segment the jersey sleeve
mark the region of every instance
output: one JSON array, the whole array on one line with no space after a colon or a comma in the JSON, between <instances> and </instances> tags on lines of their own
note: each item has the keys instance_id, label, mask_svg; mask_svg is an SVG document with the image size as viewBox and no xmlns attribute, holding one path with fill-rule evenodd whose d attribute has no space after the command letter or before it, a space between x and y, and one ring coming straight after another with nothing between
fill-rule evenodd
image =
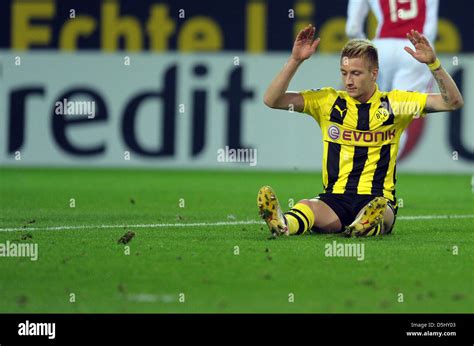
<instances>
[{"instance_id":1,"label":"jersey sleeve","mask_svg":"<svg viewBox=\"0 0 474 346\"><path fill-rule=\"evenodd\" d=\"M315 89L305 90L300 92L304 99L304 107L303 112L313 117L320 124L321 119L321 115L323 114L328 97L331 92L331 88L322 88L320 89Z\"/></svg>"},{"instance_id":2,"label":"jersey sleeve","mask_svg":"<svg viewBox=\"0 0 474 346\"><path fill-rule=\"evenodd\" d=\"M404 127L408 126L414 118L424 117L426 113L425 107L428 94L419 92L405 91L398 90L394 90L389 93L389 97L393 111L395 117L399 119L400 124Z\"/></svg>"}]
</instances>

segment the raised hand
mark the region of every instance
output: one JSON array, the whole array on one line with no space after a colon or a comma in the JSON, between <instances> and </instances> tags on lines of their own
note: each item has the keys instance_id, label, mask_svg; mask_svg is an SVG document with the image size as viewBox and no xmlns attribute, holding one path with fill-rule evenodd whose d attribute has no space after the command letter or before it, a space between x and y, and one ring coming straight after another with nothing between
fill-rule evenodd
<instances>
[{"instance_id":1,"label":"raised hand","mask_svg":"<svg viewBox=\"0 0 474 346\"><path fill-rule=\"evenodd\" d=\"M436 55L434 51L426 37L415 30L411 30L410 32L406 34L407 37L414 46L415 48L415 52L409 47L404 47L405 51L406 51L418 61L422 63L429 64L433 63L436 59Z\"/></svg>"},{"instance_id":2,"label":"raised hand","mask_svg":"<svg viewBox=\"0 0 474 346\"><path fill-rule=\"evenodd\" d=\"M297 60L300 61L307 59L314 53L320 41L320 37L313 40L316 28L310 24L299 32L294 43L292 51L292 57Z\"/></svg>"}]
</instances>

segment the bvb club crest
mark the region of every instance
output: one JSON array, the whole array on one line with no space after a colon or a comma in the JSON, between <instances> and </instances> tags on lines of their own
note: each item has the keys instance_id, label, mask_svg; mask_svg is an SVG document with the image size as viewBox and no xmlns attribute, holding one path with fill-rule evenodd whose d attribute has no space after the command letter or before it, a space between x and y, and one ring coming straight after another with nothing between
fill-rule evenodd
<instances>
[{"instance_id":1,"label":"bvb club crest","mask_svg":"<svg viewBox=\"0 0 474 346\"><path fill-rule=\"evenodd\" d=\"M376 111L375 115L376 119L382 122L384 122L389 118L389 114L390 115L388 110L384 108L380 108Z\"/></svg>"}]
</instances>

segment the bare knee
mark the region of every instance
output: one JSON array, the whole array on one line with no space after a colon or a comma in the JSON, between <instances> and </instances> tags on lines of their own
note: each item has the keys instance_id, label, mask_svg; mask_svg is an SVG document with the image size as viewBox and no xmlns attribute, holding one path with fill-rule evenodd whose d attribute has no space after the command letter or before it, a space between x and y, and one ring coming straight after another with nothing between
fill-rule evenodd
<instances>
[{"instance_id":1,"label":"bare knee","mask_svg":"<svg viewBox=\"0 0 474 346\"><path fill-rule=\"evenodd\" d=\"M299 201L299 203L307 205L312 210L314 215L314 219L313 230L317 232L324 233L336 233L341 231L342 225L338 217L332 209L325 203L318 199L304 199Z\"/></svg>"},{"instance_id":2,"label":"bare knee","mask_svg":"<svg viewBox=\"0 0 474 346\"><path fill-rule=\"evenodd\" d=\"M385 211L383 221L383 225L382 234L390 232L394 224L395 218L394 212L393 212L391 208L387 206L387 207Z\"/></svg>"},{"instance_id":3,"label":"bare knee","mask_svg":"<svg viewBox=\"0 0 474 346\"><path fill-rule=\"evenodd\" d=\"M317 210L317 206L315 204L315 200L305 199L304 199L297 202L303 204L309 207L312 211L315 218L316 220Z\"/></svg>"},{"instance_id":4,"label":"bare knee","mask_svg":"<svg viewBox=\"0 0 474 346\"><path fill-rule=\"evenodd\" d=\"M298 202L299 203L306 205L312 209L314 213L313 207L312 205L313 205L312 201L308 199L303 199Z\"/></svg>"}]
</instances>

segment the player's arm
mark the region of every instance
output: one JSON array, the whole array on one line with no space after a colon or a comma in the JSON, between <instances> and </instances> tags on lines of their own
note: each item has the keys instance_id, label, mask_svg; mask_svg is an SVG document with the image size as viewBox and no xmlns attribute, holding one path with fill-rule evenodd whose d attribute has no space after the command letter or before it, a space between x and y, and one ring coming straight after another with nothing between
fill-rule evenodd
<instances>
[{"instance_id":1,"label":"player's arm","mask_svg":"<svg viewBox=\"0 0 474 346\"><path fill-rule=\"evenodd\" d=\"M411 33L407 33L408 38L415 47L416 51L414 51L408 47L404 49L418 61L428 65L439 87L440 93L428 94L425 109L427 113L434 112L438 112L455 110L461 108L464 103L463 98L456 84L452 78L444 69L440 64L433 49L425 36L412 29Z\"/></svg>"},{"instance_id":2,"label":"player's arm","mask_svg":"<svg viewBox=\"0 0 474 346\"><path fill-rule=\"evenodd\" d=\"M315 32L315 26L309 25L299 32L295 41L290 58L281 71L277 75L266 90L264 97L264 102L268 107L278 109L291 109L298 112L302 112L304 108L304 100L302 95L297 92L288 92L287 90L290 82L302 62L310 57L315 51L319 43L319 38L313 40Z\"/></svg>"},{"instance_id":3,"label":"player's arm","mask_svg":"<svg viewBox=\"0 0 474 346\"><path fill-rule=\"evenodd\" d=\"M363 26L364 23L369 11L369 5L366 0L350 0L348 5L346 26L345 29L346 34L350 39L355 38L365 39L366 37Z\"/></svg>"},{"instance_id":4,"label":"player's arm","mask_svg":"<svg viewBox=\"0 0 474 346\"><path fill-rule=\"evenodd\" d=\"M458 109L462 107L464 103L463 98L454 81L450 75L446 71L441 65L440 67L432 72L433 75L439 87L441 93L431 94L428 95L425 108L427 113L433 112L437 112L450 111Z\"/></svg>"}]
</instances>

